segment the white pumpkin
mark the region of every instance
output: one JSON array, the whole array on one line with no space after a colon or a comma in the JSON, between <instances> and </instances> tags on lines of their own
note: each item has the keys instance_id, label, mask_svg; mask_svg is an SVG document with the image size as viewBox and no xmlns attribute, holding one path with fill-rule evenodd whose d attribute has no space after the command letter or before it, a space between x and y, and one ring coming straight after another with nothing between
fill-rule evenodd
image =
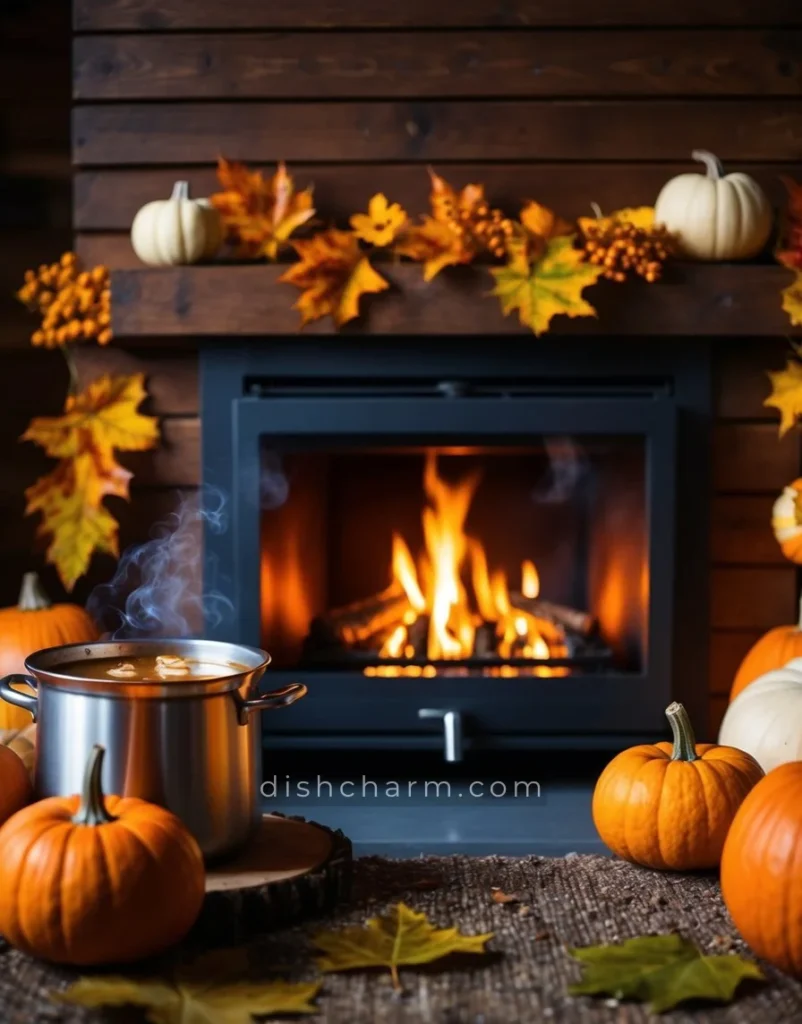
<instances>
[{"instance_id":1,"label":"white pumpkin","mask_svg":"<svg viewBox=\"0 0 802 1024\"><path fill-rule=\"evenodd\" d=\"M147 265L157 266L191 264L214 255L222 239L222 225L217 211L205 200L193 200L189 198L189 187L186 181L175 182L170 199L153 201L142 207L135 216L131 231L132 246L139 259Z\"/></svg>"},{"instance_id":2,"label":"white pumpkin","mask_svg":"<svg viewBox=\"0 0 802 1024\"><path fill-rule=\"evenodd\" d=\"M697 260L731 260L750 259L763 249L771 233L773 217L770 203L757 182L745 173L734 173L723 176L723 170L717 158L707 151L693 151L692 158L706 164L707 174L690 173L679 175L664 185L655 203L655 223L662 224L677 237L682 254Z\"/></svg>"},{"instance_id":3,"label":"white pumpkin","mask_svg":"<svg viewBox=\"0 0 802 1024\"><path fill-rule=\"evenodd\" d=\"M744 689L728 706L719 731L719 744L736 747L752 755L767 773L776 767L790 761L802 760L802 658L795 658L781 668L765 673Z\"/></svg>"}]
</instances>

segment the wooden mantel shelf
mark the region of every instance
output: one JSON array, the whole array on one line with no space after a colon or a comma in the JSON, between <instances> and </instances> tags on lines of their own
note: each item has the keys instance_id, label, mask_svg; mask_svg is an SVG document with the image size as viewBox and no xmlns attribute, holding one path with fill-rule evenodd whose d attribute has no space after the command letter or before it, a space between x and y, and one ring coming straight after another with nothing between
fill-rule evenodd
<instances>
[{"instance_id":1,"label":"wooden mantel shelf","mask_svg":"<svg viewBox=\"0 0 802 1024\"><path fill-rule=\"evenodd\" d=\"M791 282L791 274L781 266L738 264L684 264L672 266L663 281L653 285L638 281L621 286L602 282L586 293L600 314L597 319L555 319L553 332L586 335L673 335L760 336L789 334L788 316L782 311L780 291ZM277 280L285 267L260 264L218 264L178 268L118 270L112 273L113 332L117 338L286 335L298 332L299 318L293 306L300 292ZM364 316L345 329L375 335L439 334L448 335L528 333L515 315L502 316L497 300L487 295L493 283L485 267L451 268L426 285L418 265L404 263L381 267L393 287L389 291L363 298ZM333 327L329 318L305 328L309 333L332 333Z\"/></svg>"}]
</instances>

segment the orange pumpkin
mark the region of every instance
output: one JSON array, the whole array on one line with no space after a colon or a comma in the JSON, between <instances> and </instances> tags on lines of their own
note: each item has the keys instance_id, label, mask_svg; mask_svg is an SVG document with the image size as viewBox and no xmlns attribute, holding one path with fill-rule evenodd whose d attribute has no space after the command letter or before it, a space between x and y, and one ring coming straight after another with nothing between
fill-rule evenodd
<instances>
[{"instance_id":1,"label":"orange pumpkin","mask_svg":"<svg viewBox=\"0 0 802 1024\"><path fill-rule=\"evenodd\" d=\"M776 539L785 557L795 564L802 564L802 477L785 487L773 506L771 525Z\"/></svg>"},{"instance_id":2,"label":"orange pumpkin","mask_svg":"<svg viewBox=\"0 0 802 1024\"><path fill-rule=\"evenodd\" d=\"M26 573L23 578L18 605L0 610L0 676L24 672L24 661L31 654L41 649L65 644L86 642L98 639L97 629L88 614L79 606L67 603L52 605L35 573ZM20 729L31 723L31 717L29 713L0 699L0 729Z\"/></svg>"},{"instance_id":3,"label":"orange pumpkin","mask_svg":"<svg viewBox=\"0 0 802 1024\"><path fill-rule=\"evenodd\" d=\"M799 912L802 901L802 874L799 870L799 852L802 841L802 762L789 762L778 767L765 776L745 799L735 818L725 843L721 864L721 889L725 904L737 928L755 953L785 971L802 977L802 923Z\"/></svg>"},{"instance_id":4,"label":"orange pumpkin","mask_svg":"<svg viewBox=\"0 0 802 1024\"><path fill-rule=\"evenodd\" d=\"M10 943L27 954L58 963L82 966L129 962L160 953L181 940L195 922L203 903L205 875L201 852L194 838L176 816L160 807L136 798L103 796L100 781L104 749L96 745L88 762L82 796L47 798L16 813L0 829L0 931Z\"/></svg>"},{"instance_id":5,"label":"orange pumpkin","mask_svg":"<svg viewBox=\"0 0 802 1024\"><path fill-rule=\"evenodd\" d=\"M763 777L763 771L751 756L734 748L709 744L696 744L687 712L681 704L674 703L665 710L673 732L673 743L642 744L628 749L617 755L602 772L594 791L592 806L593 819L601 838L613 852L624 859L656 869L687 870L718 866L726 834L736 812L747 793Z\"/></svg>"},{"instance_id":6,"label":"orange pumpkin","mask_svg":"<svg viewBox=\"0 0 802 1024\"><path fill-rule=\"evenodd\" d=\"M777 627L769 631L754 644L745 657L736 674L729 697L730 703L750 684L768 672L781 668L793 659L802 657L802 607L800 613L800 621L795 625L786 625Z\"/></svg>"},{"instance_id":7,"label":"orange pumpkin","mask_svg":"<svg viewBox=\"0 0 802 1024\"><path fill-rule=\"evenodd\" d=\"M22 760L13 750L6 746L0 746L0 825L29 803L33 794L29 772Z\"/></svg>"}]
</instances>

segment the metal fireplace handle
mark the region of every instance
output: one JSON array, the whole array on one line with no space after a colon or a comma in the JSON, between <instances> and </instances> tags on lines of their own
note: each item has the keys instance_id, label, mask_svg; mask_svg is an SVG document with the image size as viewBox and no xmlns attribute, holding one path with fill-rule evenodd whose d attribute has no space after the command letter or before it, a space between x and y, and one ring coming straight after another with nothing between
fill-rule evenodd
<instances>
[{"instance_id":1,"label":"metal fireplace handle","mask_svg":"<svg viewBox=\"0 0 802 1024\"><path fill-rule=\"evenodd\" d=\"M422 708L418 710L418 719L442 719L444 732L444 757L446 762L460 762L463 758L462 725L461 713L450 709Z\"/></svg>"}]
</instances>

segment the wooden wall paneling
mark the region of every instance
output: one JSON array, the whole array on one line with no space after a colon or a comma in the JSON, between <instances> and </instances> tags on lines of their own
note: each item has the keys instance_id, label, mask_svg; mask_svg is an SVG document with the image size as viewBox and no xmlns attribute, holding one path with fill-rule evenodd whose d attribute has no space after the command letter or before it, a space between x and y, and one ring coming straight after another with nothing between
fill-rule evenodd
<instances>
[{"instance_id":1,"label":"wooden wall paneling","mask_svg":"<svg viewBox=\"0 0 802 1024\"><path fill-rule=\"evenodd\" d=\"M773 503L777 492L764 495L718 495L713 498L711 517L712 528L711 545L711 556L714 563L720 565L788 565L773 535L770 523Z\"/></svg>"},{"instance_id":2,"label":"wooden wall paneling","mask_svg":"<svg viewBox=\"0 0 802 1024\"><path fill-rule=\"evenodd\" d=\"M74 0L73 19L76 31L152 31L204 29L392 28L473 28L587 26L644 25L669 26L802 26L802 14L796 0L732 0L724 5L718 0L654 0L646 5L639 0L618 0L606 4L593 0L514 0L463 0L459 3L433 3L429 0L306 0L302 5L269 3L261 0L132 0Z\"/></svg>"},{"instance_id":3,"label":"wooden wall paneling","mask_svg":"<svg viewBox=\"0 0 802 1024\"><path fill-rule=\"evenodd\" d=\"M728 705L728 697L724 695L715 695L710 698L708 720L708 732L707 737L708 741L714 742L719 732L720 726Z\"/></svg>"},{"instance_id":4,"label":"wooden wall paneling","mask_svg":"<svg viewBox=\"0 0 802 1024\"><path fill-rule=\"evenodd\" d=\"M135 474L138 486L156 486L195 487L201 482L200 422L197 417L161 418L161 444L152 451L121 454L120 461Z\"/></svg>"},{"instance_id":5,"label":"wooden wall paneling","mask_svg":"<svg viewBox=\"0 0 802 1024\"><path fill-rule=\"evenodd\" d=\"M795 430L779 441L776 423L717 423L714 429L713 448L713 473L715 489L720 492L779 492L786 484L800 474L800 432Z\"/></svg>"},{"instance_id":6,"label":"wooden wall paneling","mask_svg":"<svg viewBox=\"0 0 802 1024\"><path fill-rule=\"evenodd\" d=\"M714 399L717 418L725 420L764 419L779 423L779 412L763 403L772 390L767 372L783 369L793 350L786 339L752 339L738 343L729 338L716 345L714 384L715 392Z\"/></svg>"},{"instance_id":7,"label":"wooden wall paneling","mask_svg":"<svg viewBox=\"0 0 802 1024\"><path fill-rule=\"evenodd\" d=\"M795 96L802 92L799 57L802 52L802 31L787 30L771 32L704 30L572 30L533 33L511 31L327 33L323 38L317 33L151 34L77 37L73 50L73 96L78 100L241 98L312 99L399 97L555 97L754 95Z\"/></svg>"},{"instance_id":8,"label":"wooden wall paneling","mask_svg":"<svg viewBox=\"0 0 802 1024\"><path fill-rule=\"evenodd\" d=\"M712 633L710 652L710 693L716 695L728 695L738 669L749 650L764 633L760 630L753 629L737 631L716 631Z\"/></svg>"},{"instance_id":9,"label":"wooden wall paneling","mask_svg":"<svg viewBox=\"0 0 802 1024\"><path fill-rule=\"evenodd\" d=\"M766 630L789 621L789 610L793 610L797 603L797 584L795 567L787 565L773 568L714 567L711 574L711 625L713 629Z\"/></svg>"},{"instance_id":10,"label":"wooden wall paneling","mask_svg":"<svg viewBox=\"0 0 802 1024\"><path fill-rule=\"evenodd\" d=\"M769 101L739 99L731 117L725 117L719 100L612 101L479 100L475 101L350 101L279 103L133 103L76 106L73 112L73 158L77 165L134 165L209 162L221 151L230 158L257 161L339 161L347 154L350 161L383 161L481 160L491 152L495 160L684 160L700 139L724 160L802 160L802 100L776 98Z\"/></svg>"},{"instance_id":11,"label":"wooden wall paneling","mask_svg":"<svg viewBox=\"0 0 802 1024\"><path fill-rule=\"evenodd\" d=\"M74 353L80 379L82 384L102 374L123 374L144 373L149 396L143 411L158 416L199 416L198 371L198 357L195 350L185 351L150 349L146 351L128 351L114 344L107 347L87 346L77 347Z\"/></svg>"},{"instance_id":12,"label":"wooden wall paneling","mask_svg":"<svg viewBox=\"0 0 802 1024\"><path fill-rule=\"evenodd\" d=\"M628 206L652 205L664 183L677 173L702 169L688 158L674 164L660 163L449 163L437 169L457 188L474 181L483 183L493 203L514 214L526 198L534 198L570 219L589 214L591 201L606 211ZM73 213L76 231L129 231L135 213L144 203L169 196L175 180L188 180L192 196L205 196L220 189L214 167L183 164L167 168L113 168L77 171L74 180ZM414 215L427 211L430 180L425 168L417 164L295 164L289 167L299 188L314 185L315 203L321 215L344 225L353 212L367 208L368 199L379 189ZM779 175L798 176L799 164L739 164L739 168L755 177L777 207L784 201L785 193ZM272 174L276 165L264 165L265 173Z\"/></svg>"}]
</instances>

